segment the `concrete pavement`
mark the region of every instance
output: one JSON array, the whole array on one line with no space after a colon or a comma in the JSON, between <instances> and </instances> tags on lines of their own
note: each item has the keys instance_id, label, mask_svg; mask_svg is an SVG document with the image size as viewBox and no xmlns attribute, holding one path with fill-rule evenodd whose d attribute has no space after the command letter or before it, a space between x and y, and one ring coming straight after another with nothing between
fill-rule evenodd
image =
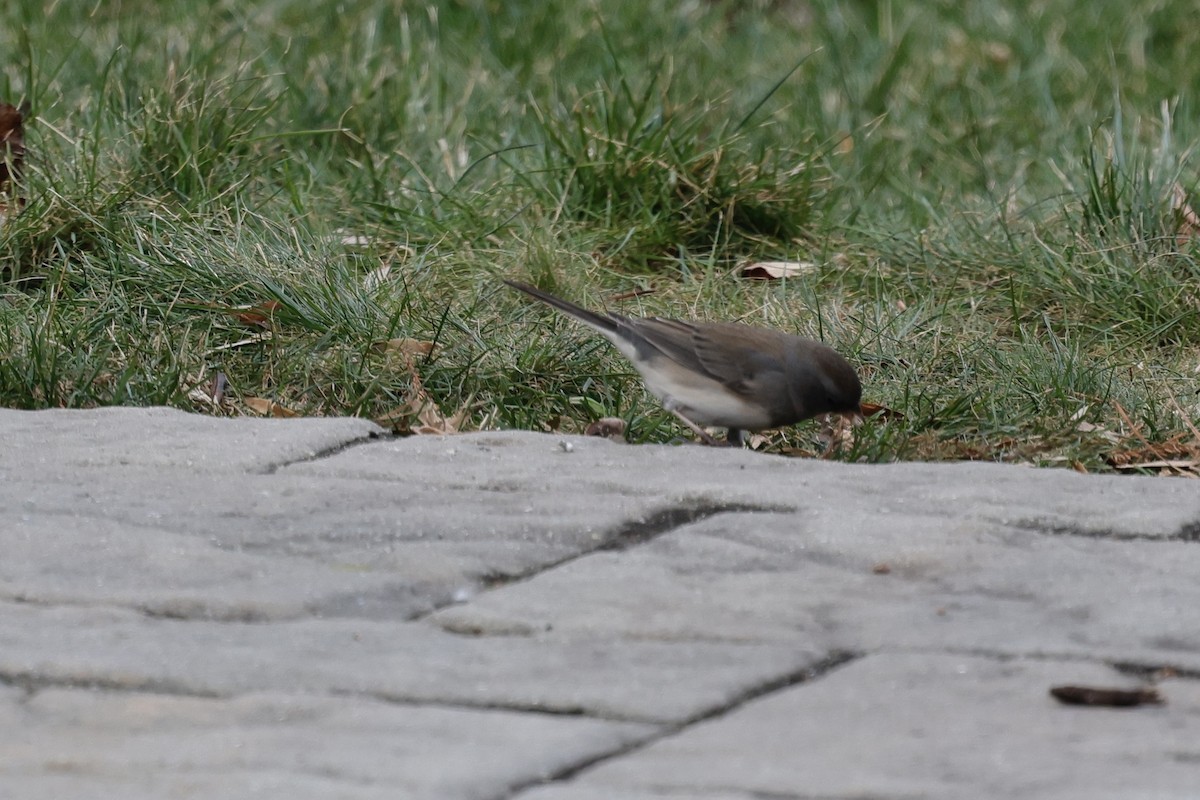
<instances>
[{"instance_id":1,"label":"concrete pavement","mask_svg":"<svg viewBox=\"0 0 1200 800\"><path fill-rule=\"evenodd\" d=\"M2 798L413 798L417 800L778 800L921 799L1196 800L1200 797L1200 485L1186 479L1092 476L991 464L848 465L687 446L627 446L600 439L517 432L392 439L362 419L226 420L161 409L102 409L93 411L0 411L0 789ZM1153 682L1165 703L1128 708L1065 706L1047 695L1055 684L1138 687Z\"/></svg>"}]
</instances>

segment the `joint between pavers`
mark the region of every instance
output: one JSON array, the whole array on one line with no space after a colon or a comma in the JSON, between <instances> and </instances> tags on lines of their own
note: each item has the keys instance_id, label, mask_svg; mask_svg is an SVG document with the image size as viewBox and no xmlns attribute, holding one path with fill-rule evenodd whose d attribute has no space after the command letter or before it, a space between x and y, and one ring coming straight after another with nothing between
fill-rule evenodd
<instances>
[{"instance_id":1,"label":"joint between pavers","mask_svg":"<svg viewBox=\"0 0 1200 800\"><path fill-rule=\"evenodd\" d=\"M1019 520L1007 524L1011 527L1053 536L1067 536L1117 542L1127 542L1138 541L1166 543L1171 542L1200 543L1200 521L1190 522L1181 526L1177 532L1170 534L1125 533L1106 528L1095 529L1066 524L1044 522L1036 520Z\"/></svg>"},{"instance_id":2,"label":"joint between pavers","mask_svg":"<svg viewBox=\"0 0 1200 800\"><path fill-rule=\"evenodd\" d=\"M925 655L966 656L996 661L1001 663L1021 660L1039 662L1072 662L1105 665L1125 675L1150 680L1166 676L1188 680L1200 680L1200 670L1180 666L1166 662L1151 662L1114 659L1102 656L1092 656L1076 652L1051 652L1043 651L1031 652L1003 651L984 648L959 647L939 648L918 647L872 650L870 655L882 655L890 653L903 653Z\"/></svg>"},{"instance_id":3,"label":"joint between pavers","mask_svg":"<svg viewBox=\"0 0 1200 800\"><path fill-rule=\"evenodd\" d=\"M677 503L654 511L636 520L629 521L619 526L594 546L521 572L479 575L476 579L478 588L484 592L531 580L539 575L597 553L624 551L651 541L684 526L724 513L784 513L796 510L788 507L732 503L713 503L705 501ZM420 621L446 608L460 604L450 600L411 617L408 621ZM446 629L450 633L462 634L464 632Z\"/></svg>"},{"instance_id":4,"label":"joint between pavers","mask_svg":"<svg viewBox=\"0 0 1200 800\"><path fill-rule=\"evenodd\" d=\"M776 692L799 685L810 683L862 657L862 653L835 650L820 661L747 690L729 701L694 715L682 721L664 726L659 730L607 752L591 755L548 776L513 786L503 795L498 796L493 800L511 800L523 791L537 787L572 780L590 768L637 751L657 742L685 731L691 727L726 715L746 704Z\"/></svg>"},{"instance_id":5,"label":"joint between pavers","mask_svg":"<svg viewBox=\"0 0 1200 800\"><path fill-rule=\"evenodd\" d=\"M584 706L549 707L535 703L481 701L477 702L465 699L422 699L381 691L360 691L335 689L329 692L330 696L341 697L365 698L390 705L417 708L449 709L505 713L531 714L559 718L576 718L615 723L634 723L643 725L660 726L667 724L660 720L627 715L598 713L587 710Z\"/></svg>"},{"instance_id":6,"label":"joint between pavers","mask_svg":"<svg viewBox=\"0 0 1200 800\"><path fill-rule=\"evenodd\" d=\"M323 460L350 450L361 445L383 439L391 439L398 438L393 434L382 432L371 432L364 435L305 455L253 470L251 474L272 475L288 467Z\"/></svg>"},{"instance_id":7,"label":"joint between pavers","mask_svg":"<svg viewBox=\"0 0 1200 800\"><path fill-rule=\"evenodd\" d=\"M684 526L724 513L788 513L796 510L790 507L732 503L710 503L703 501L695 504L679 504L661 509L640 520L626 524L595 550L602 551L625 550L644 543Z\"/></svg>"},{"instance_id":8,"label":"joint between pavers","mask_svg":"<svg viewBox=\"0 0 1200 800\"><path fill-rule=\"evenodd\" d=\"M8 685L24 691L27 697L35 696L39 691L50 689L99 690L130 694L146 694L203 699L222 699L229 695L209 690L189 688L175 682L155 680L129 681L101 676L77 677L63 677L40 675L32 671L22 670L18 671L0 671L0 685Z\"/></svg>"},{"instance_id":9,"label":"joint between pavers","mask_svg":"<svg viewBox=\"0 0 1200 800\"><path fill-rule=\"evenodd\" d=\"M1200 670L1181 667L1167 663L1152 664L1127 661L1104 661L1112 668L1123 674L1147 680L1155 680L1167 677L1172 679L1195 680L1200 680Z\"/></svg>"}]
</instances>

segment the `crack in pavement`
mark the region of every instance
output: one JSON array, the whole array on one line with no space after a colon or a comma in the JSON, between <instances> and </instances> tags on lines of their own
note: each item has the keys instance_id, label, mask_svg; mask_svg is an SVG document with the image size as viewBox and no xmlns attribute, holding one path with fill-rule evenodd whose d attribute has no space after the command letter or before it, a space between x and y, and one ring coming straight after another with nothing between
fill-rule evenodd
<instances>
[{"instance_id":1,"label":"crack in pavement","mask_svg":"<svg viewBox=\"0 0 1200 800\"><path fill-rule=\"evenodd\" d=\"M624 551L649 542L663 535L695 522L723 513L779 513L796 510L791 508L737 503L714 503L699 499L668 506L651 512L638 519L629 521L607 534L595 545L555 560L536 565L527 570L511 573L479 575L475 577L476 585L483 593L530 580L544 573L601 552ZM447 607L467 604L453 599L410 617L408 621L420 621ZM483 632L444 628L447 632L459 635L482 636Z\"/></svg>"},{"instance_id":2,"label":"crack in pavement","mask_svg":"<svg viewBox=\"0 0 1200 800\"><path fill-rule=\"evenodd\" d=\"M668 507L655 512L643 519L629 523L619 530L606 542L594 550L601 551L624 550L643 544L683 526L723 513L789 513L797 509L783 506L772 506L737 503L724 503L712 504L702 500L695 505L680 505Z\"/></svg>"},{"instance_id":3,"label":"crack in pavement","mask_svg":"<svg viewBox=\"0 0 1200 800\"><path fill-rule=\"evenodd\" d=\"M823 659L813 664L750 688L729 701L708 709L679 722L666 725L646 736L609 751L588 756L547 776L519 783L509 788L505 794L494 796L491 800L511 800L527 789L568 781L590 768L637 751L664 739L682 732L693 726L719 718L735 711L743 705L771 694L797 685L811 683L840 668L862 657L865 654L846 651L833 651Z\"/></svg>"},{"instance_id":4,"label":"crack in pavement","mask_svg":"<svg viewBox=\"0 0 1200 800\"><path fill-rule=\"evenodd\" d=\"M266 475L276 474L280 470L295 465L323 460L363 444L377 440L398 438L393 434L385 432L371 432L366 434L303 456L268 465L260 468L249 470L247 474Z\"/></svg>"},{"instance_id":5,"label":"crack in pavement","mask_svg":"<svg viewBox=\"0 0 1200 800\"><path fill-rule=\"evenodd\" d=\"M61 688L83 690L103 690L124 693L139 693L207 699L223 699L232 695L215 691L192 688L176 681L146 677L138 679L105 677L100 675L67 677L42 675L26 670L5 671L0 669L0 684L12 686L22 690L29 697L44 689Z\"/></svg>"},{"instance_id":6,"label":"crack in pavement","mask_svg":"<svg viewBox=\"0 0 1200 800\"><path fill-rule=\"evenodd\" d=\"M1123 674L1149 681L1154 681L1165 678L1192 680L1200 680L1200 669L1190 669L1168 664L1152 664L1124 661L1104 661L1112 668Z\"/></svg>"},{"instance_id":7,"label":"crack in pavement","mask_svg":"<svg viewBox=\"0 0 1200 800\"><path fill-rule=\"evenodd\" d=\"M421 610L397 616L405 621L420 621L442 609L463 604L481 593L531 579L542 573L599 552L621 552L646 543L689 524L723 513L785 513L795 509L735 503L714 503L704 500L686 500L681 503L659 508L641 517L618 525L590 547L518 572L497 574L465 575L462 581L452 586L404 586L412 591L432 595ZM257 608L252 605L232 605L212 604L196 599L167 598L139 601L132 600L100 603L90 598L39 598L23 592L0 592L0 600L45 607L113 607L134 611L149 619L247 624L264 624L325 616L329 613L317 603L308 603L302 613L282 613L277 609ZM442 628L449 633L457 635L484 635L478 632ZM300 555L292 557L310 560L320 560L313 556ZM257 548L242 546L239 550L253 553ZM462 599L464 590L468 590L466 601Z\"/></svg>"},{"instance_id":8,"label":"crack in pavement","mask_svg":"<svg viewBox=\"0 0 1200 800\"><path fill-rule=\"evenodd\" d=\"M1200 543L1200 521L1183 524L1175 534L1158 535L1141 533L1123 533L1108 529L1091 529L1073 525L1057 523L1049 523L1037 520L1019 520L1006 523L1007 527L1055 536L1067 536L1119 542L1139 541Z\"/></svg>"},{"instance_id":9,"label":"crack in pavement","mask_svg":"<svg viewBox=\"0 0 1200 800\"><path fill-rule=\"evenodd\" d=\"M1100 656L1090 656L1068 652L1058 653L1042 651L1036 652L1019 652L992 650L984 648L960 647L937 648L925 647L900 647L874 650L863 655L885 655L889 653L903 653L925 655L967 656L994 660L1002 663L1020 660L1044 662L1063 662L1106 665L1122 674L1151 681L1166 677L1189 680L1200 680L1200 669L1188 668L1161 662L1157 663L1117 660Z\"/></svg>"},{"instance_id":10,"label":"crack in pavement","mask_svg":"<svg viewBox=\"0 0 1200 800\"><path fill-rule=\"evenodd\" d=\"M327 694L337 697L366 698L393 705L408 707L420 707L544 715L548 717L582 718L606 722L629 723L660 727L671 724L660 720L628 715L590 711L584 706L548 706L532 702L476 701L461 698L444 700L412 697L381 690L370 690L360 691L340 689L332 689Z\"/></svg>"}]
</instances>

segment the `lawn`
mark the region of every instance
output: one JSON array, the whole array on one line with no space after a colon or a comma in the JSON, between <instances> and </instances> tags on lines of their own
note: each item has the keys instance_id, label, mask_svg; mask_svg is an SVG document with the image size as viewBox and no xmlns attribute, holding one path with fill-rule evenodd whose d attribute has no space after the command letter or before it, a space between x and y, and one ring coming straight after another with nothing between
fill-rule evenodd
<instances>
[{"instance_id":1,"label":"lawn","mask_svg":"<svg viewBox=\"0 0 1200 800\"><path fill-rule=\"evenodd\" d=\"M81 4L11 0L0 7L0 101L28 103L25 167L0 230L0 405L25 408L165 404L212 414L360 415L402 430L515 428L579 432L600 416L623 417L631 442L669 442L686 432L647 395L631 366L599 336L502 286L502 276L532 283L586 305L629 314L740 320L826 340L859 369L866 401L886 407L825 455L846 460L983 459L1104 470L1197 474L1200 443L1200 201L1192 152L1200 134L1200 28L1187 4L1165 0L866 2L590 2L464 0L429 3L182 0ZM756 437L761 450L813 454L825 449L819 421ZM771 281L743 277L744 267L762 260L792 262L795 274Z\"/></svg>"}]
</instances>

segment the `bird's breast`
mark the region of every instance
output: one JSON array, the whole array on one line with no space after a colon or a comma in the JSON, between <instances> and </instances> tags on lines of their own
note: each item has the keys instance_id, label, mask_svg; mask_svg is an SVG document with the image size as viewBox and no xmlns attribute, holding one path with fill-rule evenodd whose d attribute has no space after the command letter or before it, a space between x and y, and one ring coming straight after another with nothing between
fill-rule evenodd
<instances>
[{"instance_id":1,"label":"bird's breast","mask_svg":"<svg viewBox=\"0 0 1200 800\"><path fill-rule=\"evenodd\" d=\"M770 411L759 402L751 402L721 383L666 359L659 359L652 362L639 365L646 387L669 410L677 411L698 424L731 428L754 430L770 427L774 424Z\"/></svg>"}]
</instances>

